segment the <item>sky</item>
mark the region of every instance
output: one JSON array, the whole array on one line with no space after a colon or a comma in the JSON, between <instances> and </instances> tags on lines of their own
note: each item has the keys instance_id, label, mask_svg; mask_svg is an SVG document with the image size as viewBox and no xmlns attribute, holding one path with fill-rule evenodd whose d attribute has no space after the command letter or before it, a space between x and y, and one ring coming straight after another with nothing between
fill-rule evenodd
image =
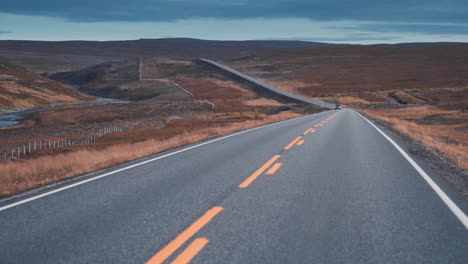
<instances>
[{"instance_id":1,"label":"sky","mask_svg":"<svg viewBox=\"0 0 468 264\"><path fill-rule=\"evenodd\" d=\"M147 38L162 38L183 37L216 40L299 40L338 43L372 44L378 43L427 42L468 42L468 0L286 0L164 0L1 0L0 9L0 39L35 40L124 40Z\"/></svg>"}]
</instances>

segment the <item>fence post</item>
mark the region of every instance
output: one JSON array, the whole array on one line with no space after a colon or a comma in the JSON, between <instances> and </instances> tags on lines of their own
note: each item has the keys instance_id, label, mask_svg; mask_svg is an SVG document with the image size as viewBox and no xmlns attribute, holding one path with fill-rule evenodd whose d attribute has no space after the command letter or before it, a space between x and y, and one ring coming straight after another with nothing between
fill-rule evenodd
<instances>
[{"instance_id":1,"label":"fence post","mask_svg":"<svg viewBox=\"0 0 468 264\"><path fill-rule=\"evenodd\" d=\"M27 154L26 153L26 147L27 146L23 145L23 155Z\"/></svg>"},{"instance_id":2,"label":"fence post","mask_svg":"<svg viewBox=\"0 0 468 264\"><path fill-rule=\"evenodd\" d=\"M14 155L14 149L12 149L11 152L12 155L11 155L13 159Z\"/></svg>"},{"instance_id":3,"label":"fence post","mask_svg":"<svg viewBox=\"0 0 468 264\"><path fill-rule=\"evenodd\" d=\"M28 142L28 153L31 153L31 142Z\"/></svg>"}]
</instances>

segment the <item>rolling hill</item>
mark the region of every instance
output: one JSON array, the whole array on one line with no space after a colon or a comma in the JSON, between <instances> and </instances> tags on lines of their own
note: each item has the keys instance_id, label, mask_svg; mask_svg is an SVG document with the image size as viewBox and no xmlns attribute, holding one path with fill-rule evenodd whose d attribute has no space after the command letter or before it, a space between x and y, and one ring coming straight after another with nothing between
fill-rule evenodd
<instances>
[{"instance_id":1,"label":"rolling hill","mask_svg":"<svg viewBox=\"0 0 468 264\"><path fill-rule=\"evenodd\" d=\"M4 112L13 110L56 105L73 104L94 100L95 98L84 94L79 91L65 85L33 73L20 66L11 63L5 60L0 60L0 111Z\"/></svg>"}]
</instances>

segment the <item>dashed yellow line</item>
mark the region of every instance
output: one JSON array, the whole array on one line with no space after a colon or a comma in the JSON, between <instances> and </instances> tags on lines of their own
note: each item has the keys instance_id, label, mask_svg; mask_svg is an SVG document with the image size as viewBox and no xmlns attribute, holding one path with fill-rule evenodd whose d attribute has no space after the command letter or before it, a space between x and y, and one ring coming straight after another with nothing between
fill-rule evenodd
<instances>
[{"instance_id":1,"label":"dashed yellow line","mask_svg":"<svg viewBox=\"0 0 468 264\"><path fill-rule=\"evenodd\" d=\"M271 175L275 173L282 165L282 163L275 163L266 173L267 175Z\"/></svg>"},{"instance_id":2,"label":"dashed yellow line","mask_svg":"<svg viewBox=\"0 0 468 264\"><path fill-rule=\"evenodd\" d=\"M170 263L174 264L186 264L190 262L205 246L209 241L206 238L202 237L203 238L198 238L193 241L179 256Z\"/></svg>"},{"instance_id":3,"label":"dashed yellow line","mask_svg":"<svg viewBox=\"0 0 468 264\"><path fill-rule=\"evenodd\" d=\"M306 130L303 134L303 135L307 135L309 133L314 129L312 128L310 128Z\"/></svg>"},{"instance_id":4,"label":"dashed yellow line","mask_svg":"<svg viewBox=\"0 0 468 264\"><path fill-rule=\"evenodd\" d=\"M216 215L220 213L223 209L222 207L216 206L207 211L207 212L193 223L178 236L168 244L150 259L145 263L150 264L159 264L163 262L177 250L181 246L202 228L212 220Z\"/></svg>"},{"instance_id":5,"label":"dashed yellow line","mask_svg":"<svg viewBox=\"0 0 468 264\"><path fill-rule=\"evenodd\" d=\"M245 188L247 187L259 176L272 164L279 158L280 158L280 155L276 155L274 156L262 166L258 169L246 179L238 186L241 188Z\"/></svg>"},{"instance_id":6,"label":"dashed yellow line","mask_svg":"<svg viewBox=\"0 0 468 264\"><path fill-rule=\"evenodd\" d=\"M288 150L289 149L301 139L302 139L302 136L299 136L297 137L293 140L287 145L284 147L284 150Z\"/></svg>"}]
</instances>

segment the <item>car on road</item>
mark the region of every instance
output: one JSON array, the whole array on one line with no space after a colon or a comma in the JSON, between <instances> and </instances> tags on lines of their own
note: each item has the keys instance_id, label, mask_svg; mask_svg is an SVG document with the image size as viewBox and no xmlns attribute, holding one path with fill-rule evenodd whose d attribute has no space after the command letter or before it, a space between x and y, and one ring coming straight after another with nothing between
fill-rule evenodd
<instances>
[{"instance_id":1,"label":"car on road","mask_svg":"<svg viewBox=\"0 0 468 264\"><path fill-rule=\"evenodd\" d=\"M341 108L339 104L336 104L334 109L337 110L341 110Z\"/></svg>"}]
</instances>

